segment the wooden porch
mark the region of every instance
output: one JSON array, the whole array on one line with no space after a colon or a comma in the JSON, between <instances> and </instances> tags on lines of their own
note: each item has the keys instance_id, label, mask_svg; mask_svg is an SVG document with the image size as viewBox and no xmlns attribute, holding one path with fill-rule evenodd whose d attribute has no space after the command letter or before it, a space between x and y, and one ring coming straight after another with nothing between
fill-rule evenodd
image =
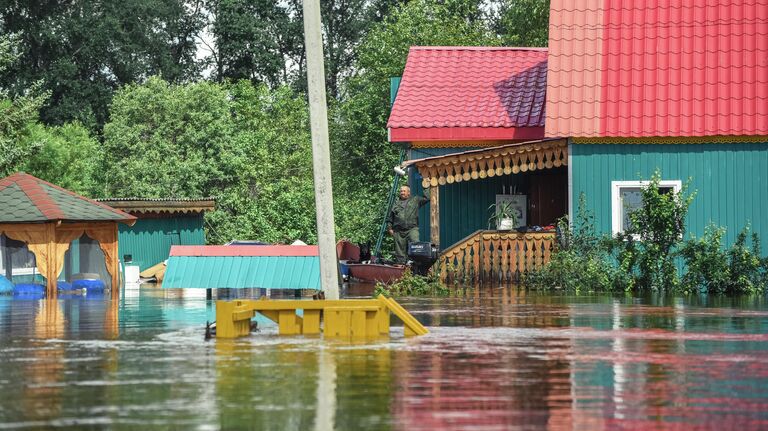
<instances>
[{"instance_id":1,"label":"wooden porch","mask_svg":"<svg viewBox=\"0 0 768 431\"><path fill-rule=\"evenodd\" d=\"M563 138L538 141L518 143L448 155L408 161L404 165L416 167L422 178L422 187L431 189L430 214L430 242L440 245L440 199L439 186L497 176L512 175L556 169L568 165L568 143ZM447 283L473 284L487 282L518 283L524 273L537 269L549 262L556 240L554 232L531 232L479 230L441 251L437 264L443 281ZM567 205L565 194L557 194L540 176L529 192L529 213L538 215L533 224L541 224L543 218L549 225L565 213ZM558 207L563 208L556 214L545 209L554 209Z\"/></svg>"},{"instance_id":2,"label":"wooden porch","mask_svg":"<svg viewBox=\"0 0 768 431\"><path fill-rule=\"evenodd\" d=\"M494 283L507 284L518 283L525 273L539 268L548 262L555 245L556 237L555 232L532 232L522 233L511 231L479 230L440 253L436 267L440 272L442 281L448 284L461 284Z\"/></svg>"}]
</instances>

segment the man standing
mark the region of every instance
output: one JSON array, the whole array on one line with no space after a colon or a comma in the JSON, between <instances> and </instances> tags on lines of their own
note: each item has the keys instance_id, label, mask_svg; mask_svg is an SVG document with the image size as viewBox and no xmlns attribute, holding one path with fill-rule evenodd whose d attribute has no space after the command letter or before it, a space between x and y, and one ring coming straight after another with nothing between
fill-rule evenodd
<instances>
[{"instance_id":1,"label":"man standing","mask_svg":"<svg viewBox=\"0 0 768 431\"><path fill-rule=\"evenodd\" d=\"M399 200L395 202L387 218L387 225L388 233L393 236L395 247L395 256L397 263L404 264L407 260L407 247L408 243L419 241L418 222L418 209L429 201L430 193L428 188L424 190L424 196L411 196L410 186L404 185L399 189Z\"/></svg>"}]
</instances>

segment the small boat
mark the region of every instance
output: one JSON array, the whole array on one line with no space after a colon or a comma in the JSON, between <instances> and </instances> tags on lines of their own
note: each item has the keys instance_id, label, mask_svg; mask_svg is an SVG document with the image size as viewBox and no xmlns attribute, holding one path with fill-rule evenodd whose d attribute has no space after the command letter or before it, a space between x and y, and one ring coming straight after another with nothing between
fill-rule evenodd
<instances>
[{"instance_id":1,"label":"small boat","mask_svg":"<svg viewBox=\"0 0 768 431\"><path fill-rule=\"evenodd\" d=\"M388 284L401 278L407 266L401 265L377 264L369 263L348 264L349 272L350 277L359 281L372 282L380 282Z\"/></svg>"},{"instance_id":2,"label":"small boat","mask_svg":"<svg viewBox=\"0 0 768 431\"><path fill-rule=\"evenodd\" d=\"M397 265L382 263L371 263L370 247L365 245L361 247L346 240L342 240L337 242L336 248L342 274L348 274L349 277L356 280L366 282L375 282L390 283L402 277L406 269L405 265Z\"/></svg>"}]
</instances>

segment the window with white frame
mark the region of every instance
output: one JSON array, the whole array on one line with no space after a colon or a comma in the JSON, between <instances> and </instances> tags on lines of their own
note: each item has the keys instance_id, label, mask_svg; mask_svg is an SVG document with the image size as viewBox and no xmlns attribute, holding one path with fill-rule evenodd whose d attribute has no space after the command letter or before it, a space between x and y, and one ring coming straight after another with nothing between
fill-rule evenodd
<instances>
[{"instance_id":1,"label":"window with white frame","mask_svg":"<svg viewBox=\"0 0 768 431\"><path fill-rule=\"evenodd\" d=\"M642 206L642 189L648 186L649 181L614 181L611 183L612 203L612 233L615 234L626 231L631 225L630 214ZM682 187L682 180L661 180L659 183L659 190L661 194L672 192L679 193Z\"/></svg>"}]
</instances>

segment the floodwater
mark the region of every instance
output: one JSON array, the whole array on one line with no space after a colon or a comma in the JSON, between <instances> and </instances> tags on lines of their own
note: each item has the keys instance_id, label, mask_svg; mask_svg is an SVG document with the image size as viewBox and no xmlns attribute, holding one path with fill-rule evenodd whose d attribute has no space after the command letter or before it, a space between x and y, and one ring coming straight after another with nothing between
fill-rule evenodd
<instances>
[{"instance_id":1,"label":"floodwater","mask_svg":"<svg viewBox=\"0 0 768 431\"><path fill-rule=\"evenodd\" d=\"M391 338L366 342L324 341L320 338L276 336L276 328L260 322L261 331L243 339L203 341L204 322L214 319L214 304L198 293L144 288L128 291L119 301L78 299L54 300L17 300L0 296L0 429L67 427L94 429L423 430L462 429L479 430L724 429L768 429L768 305L763 297L737 298L691 298L545 295L498 289L478 290L463 298L404 299L400 302L431 330L429 335L405 339L401 327L393 327Z\"/></svg>"}]
</instances>

